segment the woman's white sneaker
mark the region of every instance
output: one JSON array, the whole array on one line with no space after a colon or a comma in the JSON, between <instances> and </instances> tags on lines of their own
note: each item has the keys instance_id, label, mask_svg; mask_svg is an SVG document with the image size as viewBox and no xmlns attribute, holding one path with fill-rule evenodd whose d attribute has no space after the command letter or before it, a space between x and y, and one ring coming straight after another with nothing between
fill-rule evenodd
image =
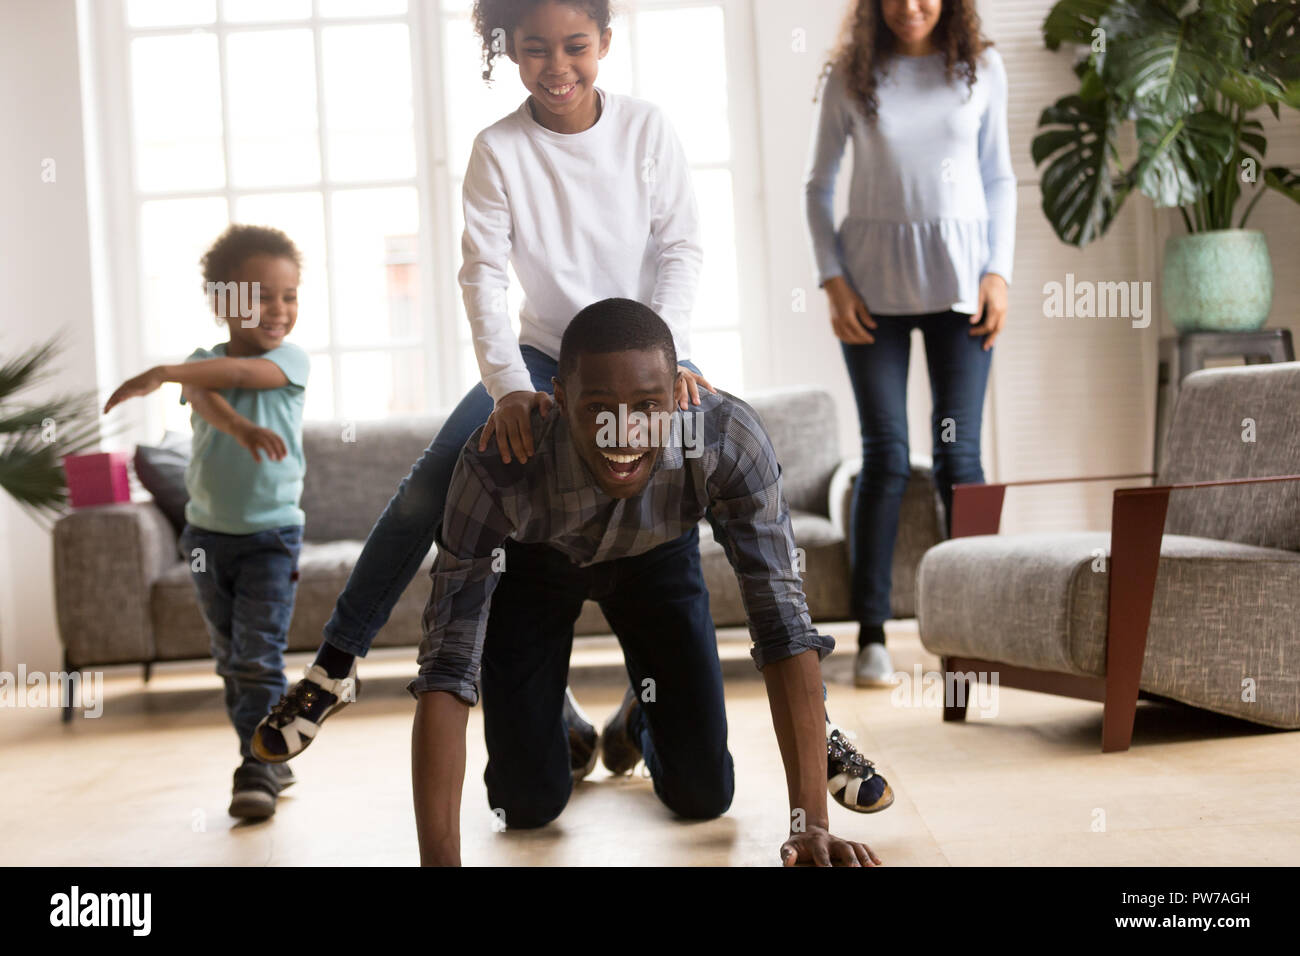
<instances>
[{"instance_id":1,"label":"woman's white sneaker","mask_svg":"<svg viewBox=\"0 0 1300 956\"><path fill-rule=\"evenodd\" d=\"M890 654L883 643L873 642L860 648L855 659L854 672L854 682L856 687L892 687L898 682Z\"/></svg>"}]
</instances>

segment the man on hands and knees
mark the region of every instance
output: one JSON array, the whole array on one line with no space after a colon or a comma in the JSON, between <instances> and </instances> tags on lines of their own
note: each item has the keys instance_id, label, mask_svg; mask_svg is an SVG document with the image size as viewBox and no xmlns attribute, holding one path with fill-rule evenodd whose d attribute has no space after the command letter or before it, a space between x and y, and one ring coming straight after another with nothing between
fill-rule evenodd
<instances>
[{"instance_id":1,"label":"man on hands and knees","mask_svg":"<svg viewBox=\"0 0 1300 956\"><path fill-rule=\"evenodd\" d=\"M609 299L582 310L563 334L553 410L533 416L535 456L506 465L491 445L482 453L471 438L456 467L439 536L417 678L408 687L418 702L413 735L413 785L421 858L425 865L460 864L459 824L468 708L482 697L488 761L485 777L490 806L509 828L539 827L559 816L574 786L563 714L573 623L587 598L597 601L622 645L631 686L604 731L601 754L612 772L626 772L643 758L660 801L684 819L713 818L730 808L734 787L719 660L698 551L698 523L709 509L725 534L727 555L737 574L787 776L792 832L779 851L785 864L875 865L880 862L866 846L830 835L827 810L828 748L820 662L835 642L813 629L793 560L794 544L775 454L760 421L746 404L719 392L684 414L673 401L677 364L670 330L653 311L627 299Z\"/></svg>"}]
</instances>

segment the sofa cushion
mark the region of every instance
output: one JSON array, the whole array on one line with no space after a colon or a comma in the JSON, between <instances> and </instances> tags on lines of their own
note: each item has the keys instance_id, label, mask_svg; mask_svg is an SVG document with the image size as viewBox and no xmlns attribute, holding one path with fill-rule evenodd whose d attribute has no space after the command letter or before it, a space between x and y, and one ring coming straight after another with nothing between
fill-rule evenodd
<instances>
[{"instance_id":1,"label":"sofa cushion","mask_svg":"<svg viewBox=\"0 0 1300 956\"><path fill-rule=\"evenodd\" d=\"M791 387L754 392L746 397L746 401L758 415L768 434L782 469L781 478L782 489L790 509L824 515L829 513L828 490L832 476L840 461L836 409L833 397L826 391L804 387Z\"/></svg>"},{"instance_id":2,"label":"sofa cushion","mask_svg":"<svg viewBox=\"0 0 1300 956\"><path fill-rule=\"evenodd\" d=\"M1158 484L1233 478L1300 474L1300 362L1259 365L1204 370L1191 374L1181 385L1165 448L1165 457ZM1177 490L1171 493L1166 526L1167 533L1201 536L1300 552L1300 481Z\"/></svg>"},{"instance_id":3,"label":"sofa cushion","mask_svg":"<svg viewBox=\"0 0 1300 956\"><path fill-rule=\"evenodd\" d=\"M325 543L304 542L299 561L300 579L288 641L290 651L312 651L320 645L323 630L364 544L358 540L342 540ZM196 602L188 564L179 561L162 573L152 587L152 617L159 660L178 660L207 657L209 653L209 639ZM431 586L428 574L433 558L432 551L396 605L389 622L376 636L374 646L416 646L421 641L420 622Z\"/></svg>"},{"instance_id":4,"label":"sofa cushion","mask_svg":"<svg viewBox=\"0 0 1300 956\"><path fill-rule=\"evenodd\" d=\"M141 445L136 448L133 460L133 467L140 482L172 525L178 536L186 525L185 512L189 497L185 479L191 455L191 441L189 435L168 431L158 446Z\"/></svg>"},{"instance_id":5,"label":"sofa cushion","mask_svg":"<svg viewBox=\"0 0 1300 956\"><path fill-rule=\"evenodd\" d=\"M303 440L306 468L301 505L307 517L303 538L310 543L365 539L402 481L442 427L445 416L354 422L309 422L304 425Z\"/></svg>"},{"instance_id":6,"label":"sofa cushion","mask_svg":"<svg viewBox=\"0 0 1300 956\"><path fill-rule=\"evenodd\" d=\"M1300 553L1211 539L1167 534L1163 542L1141 682L1141 689L1203 708L1278 727L1300 727L1300 671L1292 663L1300 653ZM1093 533L974 536L944 542L927 551L918 571L918 621L922 644L940 656L965 656L1035 669L1104 677L1109 585L1109 534ZM1245 679L1254 681L1256 700L1242 701Z\"/></svg>"}]
</instances>

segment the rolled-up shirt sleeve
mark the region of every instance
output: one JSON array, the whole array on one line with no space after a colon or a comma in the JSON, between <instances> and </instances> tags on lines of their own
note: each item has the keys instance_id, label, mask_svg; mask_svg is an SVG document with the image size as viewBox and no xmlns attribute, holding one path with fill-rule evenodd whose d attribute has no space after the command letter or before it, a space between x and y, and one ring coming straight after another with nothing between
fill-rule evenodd
<instances>
[{"instance_id":1,"label":"rolled-up shirt sleeve","mask_svg":"<svg viewBox=\"0 0 1300 956\"><path fill-rule=\"evenodd\" d=\"M795 545L788 509L781 491L779 465L769 439L755 413L737 402L724 426L719 463L709 482L710 507L728 539L727 554L739 583L753 645L751 655L760 670L768 664L814 649L822 659L834 648L834 639L817 632L811 622L800 577L795 567Z\"/></svg>"},{"instance_id":2,"label":"rolled-up shirt sleeve","mask_svg":"<svg viewBox=\"0 0 1300 956\"><path fill-rule=\"evenodd\" d=\"M446 509L438 537L438 551L431 573L433 588L423 619L423 637L419 651L419 674L406 688L413 696L432 691L448 691L472 707L478 700L478 679L491 596L499 579L500 549L514 528L477 458L463 451L450 483Z\"/></svg>"}]
</instances>

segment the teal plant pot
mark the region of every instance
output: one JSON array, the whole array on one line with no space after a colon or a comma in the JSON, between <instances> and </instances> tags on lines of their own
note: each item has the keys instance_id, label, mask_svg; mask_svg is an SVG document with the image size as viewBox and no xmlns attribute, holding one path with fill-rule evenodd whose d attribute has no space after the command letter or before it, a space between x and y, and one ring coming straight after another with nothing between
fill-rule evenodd
<instances>
[{"instance_id":1,"label":"teal plant pot","mask_svg":"<svg viewBox=\"0 0 1300 956\"><path fill-rule=\"evenodd\" d=\"M1211 331L1250 331L1262 327L1268 318L1272 303L1274 283L1269 252L1264 234L1257 230L1230 229L1172 237L1166 241L1162 287L1165 309L1178 332Z\"/></svg>"}]
</instances>

